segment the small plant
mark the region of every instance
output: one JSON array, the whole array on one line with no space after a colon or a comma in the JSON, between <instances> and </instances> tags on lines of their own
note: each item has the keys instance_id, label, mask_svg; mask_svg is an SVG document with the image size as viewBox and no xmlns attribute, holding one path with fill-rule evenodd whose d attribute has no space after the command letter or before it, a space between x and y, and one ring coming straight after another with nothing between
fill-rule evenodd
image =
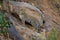
<instances>
[{"instance_id":1,"label":"small plant","mask_svg":"<svg viewBox=\"0 0 60 40\"><path fill-rule=\"evenodd\" d=\"M60 32L57 31L56 28L53 28L49 34L47 40L60 40Z\"/></svg>"},{"instance_id":2,"label":"small plant","mask_svg":"<svg viewBox=\"0 0 60 40\"><path fill-rule=\"evenodd\" d=\"M8 23L8 20L6 20L6 16L4 12L2 11L0 11L0 34L1 32L4 36L5 35L9 32L8 31L7 29L10 27Z\"/></svg>"}]
</instances>

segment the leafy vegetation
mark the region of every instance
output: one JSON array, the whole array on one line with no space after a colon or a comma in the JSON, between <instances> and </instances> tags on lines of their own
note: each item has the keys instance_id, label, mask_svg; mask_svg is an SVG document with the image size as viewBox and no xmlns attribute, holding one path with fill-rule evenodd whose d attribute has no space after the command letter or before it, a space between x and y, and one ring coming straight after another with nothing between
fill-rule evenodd
<instances>
[{"instance_id":1,"label":"leafy vegetation","mask_svg":"<svg viewBox=\"0 0 60 40\"><path fill-rule=\"evenodd\" d=\"M6 20L6 16L4 12L2 11L0 11L0 34L1 32L4 36L5 35L9 32L8 31L7 29L10 27L8 23L8 20Z\"/></svg>"},{"instance_id":2,"label":"leafy vegetation","mask_svg":"<svg viewBox=\"0 0 60 40\"><path fill-rule=\"evenodd\" d=\"M57 31L56 28L53 28L49 34L48 38L46 39L51 40L60 40L60 32Z\"/></svg>"}]
</instances>

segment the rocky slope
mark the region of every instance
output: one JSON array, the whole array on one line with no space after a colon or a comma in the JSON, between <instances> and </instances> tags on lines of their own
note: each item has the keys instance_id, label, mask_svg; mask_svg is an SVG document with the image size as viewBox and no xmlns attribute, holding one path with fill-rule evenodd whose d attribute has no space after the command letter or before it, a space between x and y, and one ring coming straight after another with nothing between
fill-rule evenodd
<instances>
[{"instance_id":1,"label":"rocky slope","mask_svg":"<svg viewBox=\"0 0 60 40\"><path fill-rule=\"evenodd\" d=\"M13 14L13 16L11 15L9 15L11 13L7 14L9 13L6 14L10 16L8 16L8 17L15 27L19 34L22 34L19 36L21 36L26 40L40 40L42 36L42 39L45 39L46 36L48 36L48 34L52 28L57 28L57 32L58 30L60 32L59 28L60 30L60 11L59 13L60 9L60 1L58 0L15 0L17 3L17 1L22 2L26 2L32 5L33 5L39 9L42 13L43 22L43 26L46 31L44 31L40 33L36 32L38 31L34 29L34 26L32 29L31 25L29 25L25 24L28 26L24 27L23 27L22 23L17 14ZM31 13L33 11L32 9ZM9 17L11 16L11 18ZM29 10L30 12L30 9ZM26 10L26 12L27 12L27 11ZM34 10L34 12L35 12L35 11ZM37 37L38 37L38 38L37 39Z\"/></svg>"}]
</instances>

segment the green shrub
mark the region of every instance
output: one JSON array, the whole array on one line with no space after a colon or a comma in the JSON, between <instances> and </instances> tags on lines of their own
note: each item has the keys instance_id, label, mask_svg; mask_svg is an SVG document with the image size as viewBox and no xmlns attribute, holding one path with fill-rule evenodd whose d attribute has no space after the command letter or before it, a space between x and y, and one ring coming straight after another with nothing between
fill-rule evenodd
<instances>
[{"instance_id":1,"label":"green shrub","mask_svg":"<svg viewBox=\"0 0 60 40\"><path fill-rule=\"evenodd\" d=\"M50 40L60 40L60 32L57 31L56 28L53 28L49 34L47 39Z\"/></svg>"},{"instance_id":2,"label":"green shrub","mask_svg":"<svg viewBox=\"0 0 60 40\"><path fill-rule=\"evenodd\" d=\"M8 29L10 27L8 23L9 23L7 19L6 21L6 16L4 12L2 11L0 11L0 33L3 33L1 34L6 35L8 32L7 28Z\"/></svg>"}]
</instances>

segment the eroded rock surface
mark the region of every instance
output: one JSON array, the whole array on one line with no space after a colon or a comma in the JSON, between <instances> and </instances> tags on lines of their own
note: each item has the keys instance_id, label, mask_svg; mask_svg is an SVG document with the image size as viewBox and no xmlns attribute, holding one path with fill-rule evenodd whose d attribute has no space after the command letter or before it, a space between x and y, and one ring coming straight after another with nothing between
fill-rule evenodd
<instances>
[{"instance_id":1,"label":"eroded rock surface","mask_svg":"<svg viewBox=\"0 0 60 40\"><path fill-rule=\"evenodd\" d=\"M13 12L14 13L17 12L17 15L19 17L19 9L20 7L18 7L18 4L20 6L21 4L24 4L24 5L22 5L22 8L27 10L25 10L26 14L30 15L28 13L30 13L31 12L31 15L30 16L34 15L34 14L32 14L34 11L35 13L39 13L40 14L41 13L40 17L42 17L42 20L44 21L40 22L41 24L43 24L44 29L41 29L44 30L44 32L39 33L35 30L34 27L32 29L30 29L31 26L28 27L28 26L27 27L22 26L22 24L21 24L22 22L19 22L20 20L19 21L16 21L16 19L18 19L18 18L15 19L14 17L8 19L13 19L12 22L19 34L20 33L25 40L29 40L29 39L31 40L36 38L36 40L40 40L41 39L42 36L44 36L43 39L44 39L44 37L48 35L48 33L52 28L56 27L58 31L60 31L59 29L60 29L60 12L59 12L60 11L60 5L59 5L60 3L59 3L60 1L57 1L55 0L55 1L53 0L53 1L52 0L16 0L16 1L20 1L20 2L16 2L15 4L12 0L12 5L9 5L10 6L10 9L8 9L8 6L7 6L7 11ZM32 16L36 18L39 20L39 16L37 17L37 16ZM31 4L26 4L26 2ZM5 6L9 4L6 4ZM22 3L20 3L21 1ZM13 7L13 5L15 6ZM30 5L29 7L28 5ZM30 22L29 20L28 22ZM41 38L39 39L39 37ZM33 6L30 6L33 5ZM5 7L6 10L6 7ZM24 3L25 2L25 4ZM17 6L16 5L17 4ZM37 6L35 7L35 6ZM14 7L16 7L14 8ZM36 7L38 7L36 8ZM38 8L40 8L38 9ZM13 10L13 9L15 9ZM14 10L16 10L14 11ZM27 11L29 11L27 12ZM15 16L16 17L16 15ZM41 35L43 35L41 36ZM10 2L11 2L11 1ZM11 4L11 3L10 3ZM19 3L20 3L20 4ZM25 4L26 4L26 5ZM18 7L18 8L17 7ZM36 15L36 14L35 14ZM38 14L37 14L38 15ZM8 16L9 17L9 16ZM34 18L33 19L34 19ZM41 20L41 19L40 19ZM44 30L45 29L45 30ZM40 36L39 36L40 35ZM37 38L38 37L38 38ZM31 39L30 38L31 38Z\"/></svg>"}]
</instances>

